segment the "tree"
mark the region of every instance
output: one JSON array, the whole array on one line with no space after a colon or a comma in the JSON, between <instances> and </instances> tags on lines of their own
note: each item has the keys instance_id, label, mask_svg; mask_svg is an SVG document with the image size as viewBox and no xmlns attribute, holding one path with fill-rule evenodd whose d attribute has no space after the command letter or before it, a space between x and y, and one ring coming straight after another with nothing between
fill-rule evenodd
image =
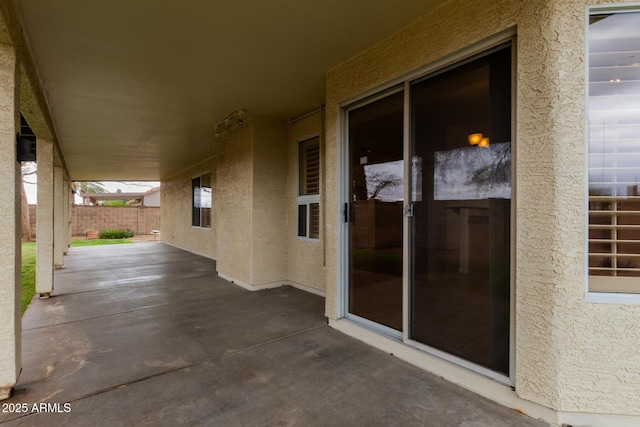
<instances>
[{"instance_id":1,"label":"tree","mask_svg":"<svg viewBox=\"0 0 640 427\"><path fill-rule=\"evenodd\" d=\"M37 166L35 162L24 162L21 166L22 184L21 199L22 215L21 219L22 239L23 242L29 242L33 241L30 223L30 217L29 206L26 194L25 183L35 184L35 179L37 170Z\"/></svg>"},{"instance_id":2,"label":"tree","mask_svg":"<svg viewBox=\"0 0 640 427\"><path fill-rule=\"evenodd\" d=\"M80 193L104 193L109 192L105 188L100 182L86 181L74 181L73 186L74 191L79 194Z\"/></svg>"},{"instance_id":3,"label":"tree","mask_svg":"<svg viewBox=\"0 0 640 427\"><path fill-rule=\"evenodd\" d=\"M398 175L391 172L375 172L367 176L368 196L368 200L377 199L381 191L387 188L392 188L401 185L403 181L401 176Z\"/></svg>"},{"instance_id":4,"label":"tree","mask_svg":"<svg viewBox=\"0 0 640 427\"><path fill-rule=\"evenodd\" d=\"M476 147L470 147L438 152L437 160L438 164L436 170L439 174L443 182L447 181L448 174L460 171L465 170L465 179L464 184L476 189L476 191L490 191L499 186L505 184L510 184L511 178L511 143L494 144L491 149Z\"/></svg>"}]
</instances>

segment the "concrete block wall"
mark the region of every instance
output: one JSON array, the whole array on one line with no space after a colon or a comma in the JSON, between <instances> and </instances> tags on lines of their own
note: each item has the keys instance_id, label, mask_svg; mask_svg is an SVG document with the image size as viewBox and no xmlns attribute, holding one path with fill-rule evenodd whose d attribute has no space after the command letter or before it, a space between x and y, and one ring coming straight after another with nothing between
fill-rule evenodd
<instances>
[{"instance_id":1,"label":"concrete block wall","mask_svg":"<svg viewBox=\"0 0 640 427\"><path fill-rule=\"evenodd\" d=\"M95 229L99 231L106 229L120 228L132 230L138 235L147 234L151 234L151 230L160 230L161 223L160 214L160 207L134 206L136 207L122 206L113 207L109 206L89 206L73 205L71 213L71 225L72 235L84 235L86 229ZM32 236L36 238L36 217L37 205L29 205L29 210L31 226Z\"/></svg>"},{"instance_id":2,"label":"concrete block wall","mask_svg":"<svg viewBox=\"0 0 640 427\"><path fill-rule=\"evenodd\" d=\"M83 235L87 229L95 229L99 231L117 228L132 230L137 234L151 234L151 230L160 230L160 207L155 207L137 206L133 207L125 206L83 206L77 205L72 207L72 235Z\"/></svg>"}]
</instances>

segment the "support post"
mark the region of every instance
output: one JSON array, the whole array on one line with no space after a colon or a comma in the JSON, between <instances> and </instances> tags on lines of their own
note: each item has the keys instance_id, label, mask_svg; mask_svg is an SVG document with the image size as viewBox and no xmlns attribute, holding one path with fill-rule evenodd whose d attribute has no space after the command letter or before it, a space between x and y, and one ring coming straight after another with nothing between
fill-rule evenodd
<instances>
[{"instance_id":1,"label":"support post","mask_svg":"<svg viewBox=\"0 0 640 427\"><path fill-rule=\"evenodd\" d=\"M73 239L72 240L73 235L72 231L73 227L72 228L73 222L73 212L74 196L72 184L72 181L68 181L69 186L68 187L68 201L67 201L69 209L68 214L67 240L67 248L70 248L71 243Z\"/></svg>"},{"instance_id":2,"label":"support post","mask_svg":"<svg viewBox=\"0 0 640 427\"><path fill-rule=\"evenodd\" d=\"M64 183L63 168L55 165L54 170L54 265L55 269L59 269L63 267L64 260L63 260L65 244L66 240L64 236L64 223L65 219L64 212Z\"/></svg>"},{"instance_id":3,"label":"support post","mask_svg":"<svg viewBox=\"0 0 640 427\"><path fill-rule=\"evenodd\" d=\"M69 236L70 222L70 191L69 182L66 178L63 181L63 204L64 210L63 233L64 237L63 250L63 255L67 255L70 242Z\"/></svg>"},{"instance_id":4,"label":"support post","mask_svg":"<svg viewBox=\"0 0 640 427\"><path fill-rule=\"evenodd\" d=\"M38 181L37 189L36 254L36 292L42 298L48 298L53 289L54 243L54 158L53 153L54 149L53 142L38 138L37 145L37 159Z\"/></svg>"},{"instance_id":5,"label":"support post","mask_svg":"<svg viewBox=\"0 0 640 427\"><path fill-rule=\"evenodd\" d=\"M7 399L16 383L21 370L21 187L21 176L20 165L16 158L16 134L19 128L19 69L17 55L12 47L0 44L0 189L0 242L0 400Z\"/></svg>"}]
</instances>

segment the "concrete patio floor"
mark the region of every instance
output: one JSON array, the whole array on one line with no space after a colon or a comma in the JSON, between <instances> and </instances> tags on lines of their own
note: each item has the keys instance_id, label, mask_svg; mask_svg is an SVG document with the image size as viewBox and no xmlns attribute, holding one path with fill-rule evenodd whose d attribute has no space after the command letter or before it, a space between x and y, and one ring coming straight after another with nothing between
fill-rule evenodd
<instances>
[{"instance_id":1,"label":"concrete patio floor","mask_svg":"<svg viewBox=\"0 0 640 427\"><path fill-rule=\"evenodd\" d=\"M23 319L23 371L12 397L2 404L27 403L27 413L0 412L1 426L172 425L263 426L390 426L539 426L546 425L487 400L327 327L322 298L290 287L251 292L216 277L215 261L156 242L134 244L71 248L63 269L56 272L54 292L49 300L34 299ZM58 412L33 412L33 403L59 403Z\"/></svg>"}]
</instances>

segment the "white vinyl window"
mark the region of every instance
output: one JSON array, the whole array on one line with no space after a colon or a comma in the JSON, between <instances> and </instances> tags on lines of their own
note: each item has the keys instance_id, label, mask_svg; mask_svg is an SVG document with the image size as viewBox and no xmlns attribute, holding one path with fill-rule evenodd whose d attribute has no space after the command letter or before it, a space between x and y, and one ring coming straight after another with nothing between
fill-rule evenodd
<instances>
[{"instance_id":1,"label":"white vinyl window","mask_svg":"<svg viewBox=\"0 0 640 427\"><path fill-rule=\"evenodd\" d=\"M211 208L212 204L211 183L211 173L192 178L192 226L206 228L211 228Z\"/></svg>"},{"instance_id":2,"label":"white vinyl window","mask_svg":"<svg viewBox=\"0 0 640 427\"><path fill-rule=\"evenodd\" d=\"M588 33L588 73L589 77L588 100L588 179L589 185L588 216L589 220L588 253L589 292L640 293L640 193L639 189L640 171L640 12L624 12L618 13L599 13L590 15Z\"/></svg>"},{"instance_id":3,"label":"white vinyl window","mask_svg":"<svg viewBox=\"0 0 640 427\"><path fill-rule=\"evenodd\" d=\"M299 163L298 178L297 215L297 237L316 240L320 238L320 197L319 193L320 185L320 151L319 136L299 142L299 148L298 165Z\"/></svg>"}]
</instances>

